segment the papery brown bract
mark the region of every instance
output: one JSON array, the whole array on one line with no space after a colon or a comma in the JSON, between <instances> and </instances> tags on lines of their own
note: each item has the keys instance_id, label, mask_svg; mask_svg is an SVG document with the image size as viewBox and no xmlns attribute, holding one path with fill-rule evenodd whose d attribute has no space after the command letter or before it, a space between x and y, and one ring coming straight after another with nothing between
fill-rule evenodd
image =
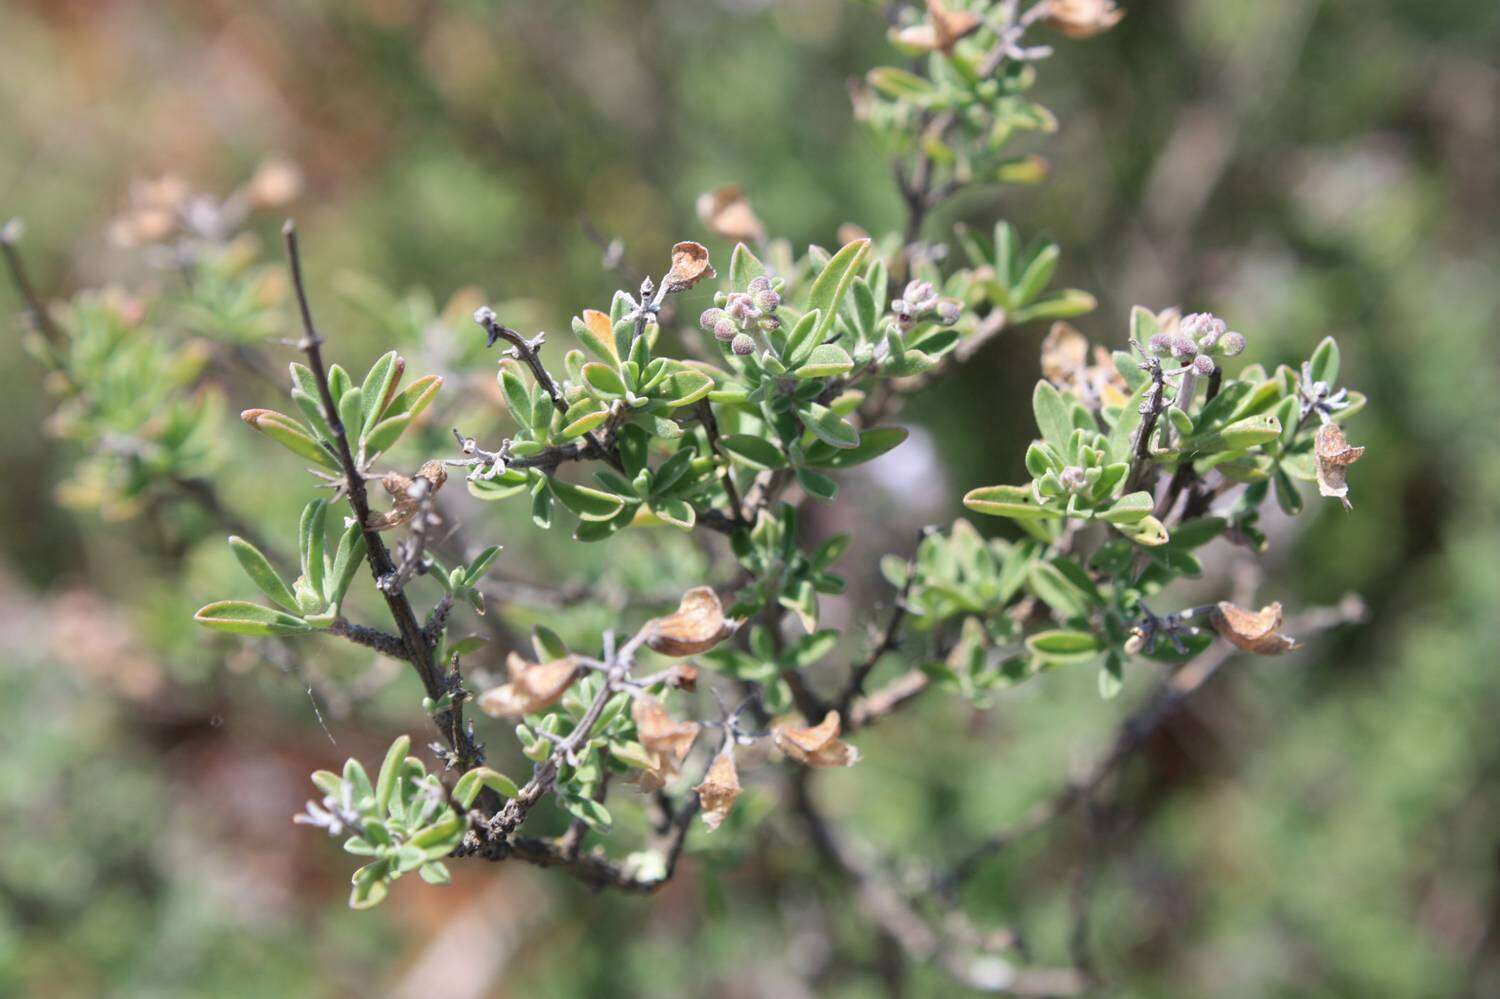
<instances>
[{"instance_id":1,"label":"papery brown bract","mask_svg":"<svg viewBox=\"0 0 1500 999\"><path fill-rule=\"evenodd\" d=\"M478 698L479 708L491 717L518 718L546 709L561 698L577 676L579 663L571 656L545 663L529 663L513 651L506 660L511 681L481 693Z\"/></svg>"},{"instance_id":2,"label":"papery brown bract","mask_svg":"<svg viewBox=\"0 0 1500 999\"><path fill-rule=\"evenodd\" d=\"M728 815L741 791L737 770L732 752L724 750L716 756L702 782L692 789L698 794L701 807L701 817L709 830L716 830Z\"/></svg>"},{"instance_id":3,"label":"papery brown bract","mask_svg":"<svg viewBox=\"0 0 1500 999\"><path fill-rule=\"evenodd\" d=\"M1352 504L1348 498L1347 467L1362 457L1365 447L1349 445L1340 427L1332 422L1321 425L1316 435L1314 451L1318 489L1322 496L1339 499L1346 509L1352 509Z\"/></svg>"},{"instance_id":4,"label":"papery brown bract","mask_svg":"<svg viewBox=\"0 0 1500 999\"><path fill-rule=\"evenodd\" d=\"M820 768L852 766L859 758L859 750L837 738L842 728L838 711L830 710L819 724L813 727L801 727L789 725L778 726L772 731L775 744L788 758L808 766Z\"/></svg>"},{"instance_id":5,"label":"papery brown bract","mask_svg":"<svg viewBox=\"0 0 1500 999\"><path fill-rule=\"evenodd\" d=\"M1251 612L1226 601L1217 604L1210 615L1211 624L1221 636L1241 650L1261 655L1278 655L1300 648L1300 642L1281 633L1283 614L1281 603L1276 602L1264 607L1258 612Z\"/></svg>"},{"instance_id":6,"label":"papery brown bract","mask_svg":"<svg viewBox=\"0 0 1500 999\"><path fill-rule=\"evenodd\" d=\"M647 646L660 654L675 657L683 657L703 653L713 648L735 631L734 623L725 618L721 602L715 591L708 587L697 587L690 590L682 597L678 609L672 614L655 620L648 625Z\"/></svg>"}]
</instances>

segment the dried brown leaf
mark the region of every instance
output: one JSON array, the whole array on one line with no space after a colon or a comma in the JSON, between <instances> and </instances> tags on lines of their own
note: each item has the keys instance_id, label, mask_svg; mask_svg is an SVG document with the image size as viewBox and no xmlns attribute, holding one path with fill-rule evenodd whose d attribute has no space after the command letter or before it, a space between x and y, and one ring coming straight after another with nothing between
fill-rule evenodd
<instances>
[{"instance_id":1,"label":"dried brown leaf","mask_svg":"<svg viewBox=\"0 0 1500 999\"><path fill-rule=\"evenodd\" d=\"M1119 9L1114 0L1048 0L1047 10L1044 16L1048 25L1068 37L1076 39L1087 39L1108 30L1117 24L1124 17L1124 11Z\"/></svg>"},{"instance_id":2,"label":"dried brown leaf","mask_svg":"<svg viewBox=\"0 0 1500 999\"><path fill-rule=\"evenodd\" d=\"M946 55L951 55L957 42L980 28L983 22L976 12L964 10L953 11L948 9L938 0L927 0L928 16L924 23L904 28L896 32L896 40L906 46L927 51L940 51Z\"/></svg>"},{"instance_id":3,"label":"dried brown leaf","mask_svg":"<svg viewBox=\"0 0 1500 999\"><path fill-rule=\"evenodd\" d=\"M671 717L657 699L646 694L635 698L632 704L632 716L637 728L637 739L647 750L660 756L666 768L674 775L681 762L685 759L701 729L699 723L690 721L681 722Z\"/></svg>"},{"instance_id":4,"label":"dried brown leaf","mask_svg":"<svg viewBox=\"0 0 1500 999\"><path fill-rule=\"evenodd\" d=\"M1259 655L1277 655L1300 648L1300 642L1281 633L1283 618L1282 605L1277 602L1262 608L1259 612L1252 612L1228 602L1219 602L1210 615L1211 624L1219 634L1239 649Z\"/></svg>"},{"instance_id":5,"label":"dried brown leaf","mask_svg":"<svg viewBox=\"0 0 1500 999\"><path fill-rule=\"evenodd\" d=\"M693 789L698 795L702 811L701 816L709 830L716 830L728 815L741 790L734 758L730 751L724 750L715 757L702 782Z\"/></svg>"},{"instance_id":6,"label":"dried brown leaf","mask_svg":"<svg viewBox=\"0 0 1500 999\"><path fill-rule=\"evenodd\" d=\"M765 240L767 232L737 185L727 185L701 195L697 198L696 209L699 218L711 233L722 238L749 243L759 243Z\"/></svg>"},{"instance_id":7,"label":"dried brown leaf","mask_svg":"<svg viewBox=\"0 0 1500 999\"><path fill-rule=\"evenodd\" d=\"M259 208L268 208L281 206L293 200L301 193L303 186L303 176L297 164L285 159L269 159L261 163L245 187L244 191L251 204Z\"/></svg>"},{"instance_id":8,"label":"dried brown leaf","mask_svg":"<svg viewBox=\"0 0 1500 999\"><path fill-rule=\"evenodd\" d=\"M546 709L562 697L577 675L578 667L576 659L571 656L545 663L529 663L513 651L506 659L511 681L481 693L478 698L479 708L492 717L517 718Z\"/></svg>"},{"instance_id":9,"label":"dried brown leaf","mask_svg":"<svg viewBox=\"0 0 1500 999\"><path fill-rule=\"evenodd\" d=\"M1044 376L1060 389L1073 392L1086 403L1094 407L1123 405L1129 394L1129 389L1116 367L1108 350L1096 345L1093 349L1093 364L1088 364L1089 346L1086 337L1070 324L1060 321L1053 324L1041 347L1041 365Z\"/></svg>"},{"instance_id":10,"label":"dried brown leaf","mask_svg":"<svg viewBox=\"0 0 1500 999\"><path fill-rule=\"evenodd\" d=\"M716 273L710 262L708 250L701 244L685 240L674 245L671 254L671 267L665 278L667 292L675 294L689 289L703 279L716 277Z\"/></svg>"},{"instance_id":11,"label":"dried brown leaf","mask_svg":"<svg viewBox=\"0 0 1500 999\"><path fill-rule=\"evenodd\" d=\"M776 746L790 759L812 767L845 767L853 765L859 758L858 749L838 739L841 726L839 713L831 709L820 723L813 727L779 726L772 730Z\"/></svg>"},{"instance_id":12,"label":"dried brown leaf","mask_svg":"<svg viewBox=\"0 0 1500 999\"><path fill-rule=\"evenodd\" d=\"M721 602L711 587L695 587L684 594L677 609L673 614L655 619L647 625L649 631L646 643L654 652L673 657L683 657L699 654L710 650L734 632L736 625L725 618Z\"/></svg>"},{"instance_id":13,"label":"dried brown leaf","mask_svg":"<svg viewBox=\"0 0 1500 999\"><path fill-rule=\"evenodd\" d=\"M1340 427L1332 422L1321 425L1317 433L1315 443L1316 476L1320 494L1325 497L1339 498L1347 510L1353 506L1348 498L1347 467L1359 459L1365 451L1365 447L1349 445Z\"/></svg>"},{"instance_id":14,"label":"dried brown leaf","mask_svg":"<svg viewBox=\"0 0 1500 999\"><path fill-rule=\"evenodd\" d=\"M446 467L441 461L432 460L423 464L415 475L409 476L393 471L382 477L381 484L393 501L393 509L384 513L371 511L369 526L376 531L388 530L405 524L412 520L420 510L424 500L441 489L447 479Z\"/></svg>"}]
</instances>

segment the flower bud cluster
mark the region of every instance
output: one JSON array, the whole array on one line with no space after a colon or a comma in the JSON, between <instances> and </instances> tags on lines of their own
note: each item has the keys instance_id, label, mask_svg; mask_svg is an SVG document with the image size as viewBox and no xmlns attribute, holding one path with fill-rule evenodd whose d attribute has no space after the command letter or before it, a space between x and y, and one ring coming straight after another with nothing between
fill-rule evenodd
<instances>
[{"instance_id":1,"label":"flower bud cluster","mask_svg":"<svg viewBox=\"0 0 1500 999\"><path fill-rule=\"evenodd\" d=\"M961 304L951 299L940 299L932 283L924 280L913 280L908 283L901 296L892 303L891 309L896 319L899 330L904 334L926 316L935 312L939 321L945 325L953 325L958 321L961 311Z\"/></svg>"},{"instance_id":2,"label":"flower bud cluster","mask_svg":"<svg viewBox=\"0 0 1500 999\"><path fill-rule=\"evenodd\" d=\"M769 332L780 328L781 322L776 313L781 303L781 296L772 286L770 280L762 275L750 280L747 291L728 294L723 308L710 308L702 313L699 320L700 328L713 334L717 341L731 343L731 348L736 355L744 356L754 352L756 332Z\"/></svg>"},{"instance_id":3,"label":"flower bud cluster","mask_svg":"<svg viewBox=\"0 0 1500 999\"><path fill-rule=\"evenodd\" d=\"M1157 333L1150 338L1146 347L1151 354L1163 359L1172 358L1180 361L1183 367L1191 367L1199 374L1207 376L1215 369L1214 356L1234 357L1244 350L1246 342L1242 334L1228 330L1225 322L1209 313L1195 313L1182 318L1175 333Z\"/></svg>"}]
</instances>

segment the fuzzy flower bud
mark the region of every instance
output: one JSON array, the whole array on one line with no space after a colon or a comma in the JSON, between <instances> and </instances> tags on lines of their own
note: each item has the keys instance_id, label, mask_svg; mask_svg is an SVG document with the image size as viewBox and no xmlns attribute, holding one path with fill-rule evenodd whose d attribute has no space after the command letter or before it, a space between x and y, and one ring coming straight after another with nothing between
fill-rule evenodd
<instances>
[{"instance_id":1,"label":"fuzzy flower bud","mask_svg":"<svg viewBox=\"0 0 1500 999\"><path fill-rule=\"evenodd\" d=\"M763 290L756 292L752 295L755 306L765 313L774 313L781 303L781 296L776 292L768 287Z\"/></svg>"},{"instance_id":2,"label":"fuzzy flower bud","mask_svg":"<svg viewBox=\"0 0 1500 999\"><path fill-rule=\"evenodd\" d=\"M1199 355L1193 360L1192 365L1193 370L1198 374L1206 377L1212 375L1216 367L1212 359L1205 355Z\"/></svg>"},{"instance_id":3,"label":"fuzzy flower bud","mask_svg":"<svg viewBox=\"0 0 1500 999\"><path fill-rule=\"evenodd\" d=\"M937 309L939 318L944 325L952 326L959 321L962 311L961 303L955 300L948 299L939 302Z\"/></svg>"},{"instance_id":4,"label":"fuzzy flower bud","mask_svg":"<svg viewBox=\"0 0 1500 999\"><path fill-rule=\"evenodd\" d=\"M1231 331L1224 334L1219 343L1219 347L1224 356L1231 357L1238 355L1245 349L1246 343L1244 336L1237 332Z\"/></svg>"},{"instance_id":5,"label":"fuzzy flower bud","mask_svg":"<svg viewBox=\"0 0 1500 999\"><path fill-rule=\"evenodd\" d=\"M714 325L712 332L716 340L723 342L727 342L733 339L737 333L737 329L731 320L726 316Z\"/></svg>"},{"instance_id":6,"label":"fuzzy flower bud","mask_svg":"<svg viewBox=\"0 0 1500 999\"><path fill-rule=\"evenodd\" d=\"M1185 336L1178 336L1171 339L1171 352L1174 357L1185 359L1197 355L1197 346L1192 340Z\"/></svg>"},{"instance_id":7,"label":"fuzzy flower bud","mask_svg":"<svg viewBox=\"0 0 1500 999\"><path fill-rule=\"evenodd\" d=\"M1172 341L1171 336L1165 333L1156 333L1151 336L1148 341L1147 347L1150 353L1157 356L1165 356L1171 351Z\"/></svg>"},{"instance_id":8,"label":"fuzzy flower bud","mask_svg":"<svg viewBox=\"0 0 1500 999\"><path fill-rule=\"evenodd\" d=\"M738 356L745 356L750 354L754 351L755 345L753 338L747 334L739 333L733 337L731 344L731 348L734 354Z\"/></svg>"},{"instance_id":9,"label":"fuzzy flower bud","mask_svg":"<svg viewBox=\"0 0 1500 999\"><path fill-rule=\"evenodd\" d=\"M1069 466L1064 468L1058 477L1062 486L1070 492L1078 492L1087 487L1087 481L1084 469L1076 466Z\"/></svg>"},{"instance_id":10,"label":"fuzzy flower bud","mask_svg":"<svg viewBox=\"0 0 1500 999\"><path fill-rule=\"evenodd\" d=\"M936 293L931 282L913 279L906 287L902 297L911 304L916 312L922 312L932 308L936 301Z\"/></svg>"},{"instance_id":11,"label":"fuzzy flower bud","mask_svg":"<svg viewBox=\"0 0 1500 999\"><path fill-rule=\"evenodd\" d=\"M727 315L723 309L719 308L709 308L702 312L699 318L699 327L705 331L713 331L721 319L727 319Z\"/></svg>"}]
</instances>

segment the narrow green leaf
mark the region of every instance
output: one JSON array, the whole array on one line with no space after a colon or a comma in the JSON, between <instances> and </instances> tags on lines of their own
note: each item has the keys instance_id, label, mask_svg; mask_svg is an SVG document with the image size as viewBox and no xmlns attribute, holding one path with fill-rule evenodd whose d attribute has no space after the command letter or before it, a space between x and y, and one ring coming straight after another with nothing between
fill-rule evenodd
<instances>
[{"instance_id":1,"label":"narrow green leaf","mask_svg":"<svg viewBox=\"0 0 1500 999\"><path fill-rule=\"evenodd\" d=\"M310 632L314 629L301 618L285 612L240 600L227 600L209 604L200 609L193 617L198 623L215 630L236 634L256 636L287 635Z\"/></svg>"},{"instance_id":2,"label":"narrow green leaf","mask_svg":"<svg viewBox=\"0 0 1500 999\"><path fill-rule=\"evenodd\" d=\"M299 536L302 574L314 592L320 595L325 594L325 573L327 564L325 556L327 503L320 498L311 502L305 507L299 523Z\"/></svg>"},{"instance_id":3,"label":"narrow green leaf","mask_svg":"<svg viewBox=\"0 0 1500 999\"><path fill-rule=\"evenodd\" d=\"M515 798L519 793L519 788L510 778L488 767L478 767L465 772L454 786L453 797L465 808L472 807L482 788L488 787L505 798Z\"/></svg>"},{"instance_id":4,"label":"narrow green leaf","mask_svg":"<svg viewBox=\"0 0 1500 999\"><path fill-rule=\"evenodd\" d=\"M1135 523L1150 514L1154 505L1152 496L1144 490L1123 496L1110 507L1099 515L1104 520L1112 524L1122 524Z\"/></svg>"},{"instance_id":5,"label":"narrow green leaf","mask_svg":"<svg viewBox=\"0 0 1500 999\"><path fill-rule=\"evenodd\" d=\"M766 273L765 266L744 243L738 243L732 252L730 267L730 278L731 290L745 293L751 280Z\"/></svg>"},{"instance_id":6,"label":"narrow green leaf","mask_svg":"<svg viewBox=\"0 0 1500 999\"><path fill-rule=\"evenodd\" d=\"M814 344L822 342L833 326L841 302L864 260L872 242L867 237L850 242L840 249L823 269L813 283L809 299L809 310L819 310L821 314L812 339Z\"/></svg>"},{"instance_id":7,"label":"narrow green leaf","mask_svg":"<svg viewBox=\"0 0 1500 999\"><path fill-rule=\"evenodd\" d=\"M1055 519L1062 516L1061 512L1038 505L1032 489L1022 486L997 485L977 488L965 495L963 502L966 507L981 513L1021 520Z\"/></svg>"},{"instance_id":8,"label":"narrow green leaf","mask_svg":"<svg viewBox=\"0 0 1500 999\"><path fill-rule=\"evenodd\" d=\"M1332 387L1336 385L1340 369L1340 350L1334 338L1330 336L1324 338L1319 344L1312 355L1309 366L1313 382L1323 382Z\"/></svg>"},{"instance_id":9,"label":"narrow green leaf","mask_svg":"<svg viewBox=\"0 0 1500 999\"><path fill-rule=\"evenodd\" d=\"M401 373L396 352L392 350L383 355L372 365L362 385L362 392L364 404L361 426L373 426L377 418L386 406L388 397Z\"/></svg>"},{"instance_id":10,"label":"narrow green leaf","mask_svg":"<svg viewBox=\"0 0 1500 999\"><path fill-rule=\"evenodd\" d=\"M909 435L909 431L900 427L877 427L860 431L858 444L852 448L832 447L819 442L804 450L804 464L809 466L833 468L847 468L873 460L890 451L905 441Z\"/></svg>"},{"instance_id":11,"label":"narrow green leaf","mask_svg":"<svg viewBox=\"0 0 1500 999\"><path fill-rule=\"evenodd\" d=\"M1032 301L1050 282L1055 271L1060 255L1060 248L1055 244L1047 244L1033 257L1013 289L1011 298L1014 305L1023 306Z\"/></svg>"},{"instance_id":12,"label":"narrow green leaf","mask_svg":"<svg viewBox=\"0 0 1500 999\"><path fill-rule=\"evenodd\" d=\"M313 462L328 471L341 471L338 461L297 421L276 411L261 409L246 410L241 415L245 422L302 458Z\"/></svg>"},{"instance_id":13,"label":"narrow green leaf","mask_svg":"<svg viewBox=\"0 0 1500 999\"><path fill-rule=\"evenodd\" d=\"M300 613L295 597L290 588L260 551L242 538L231 536L228 542L236 558L248 576L267 597L293 613Z\"/></svg>"},{"instance_id":14,"label":"narrow green leaf","mask_svg":"<svg viewBox=\"0 0 1500 999\"><path fill-rule=\"evenodd\" d=\"M339 401L339 417L343 425L347 439L354 445L363 440L364 422L364 398L362 389L350 388Z\"/></svg>"},{"instance_id":15,"label":"narrow green leaf","mask_svg":"<svg viewBox=\"0 0 1500 999\"><path fill-rule=\"evenodd\" d=\"M411 741L408 735L402 734L390 746L379 771L375 787L376 816L385 816L403 764L410 749Z\"/></svg>"},{"instance_id":16,"label":"narrow green leaf","mask_svg":"<svg viewBox=\"0 0 1500 999\"><path fill-rule=\"evenodd\" d=\"M330 581L330 586L325 595L329 602L336 606L340 604L364 558L367 544L359 524L349 524L341 538L335 555Z\"/></svg>"},{"instance_id":17,"label":"narrow green leaf","mask_svg":"<svg viewBox=\"0 0 1500 999\"><path fill-rule=\"evenodd\" d=\"M1038 380L1033 396L1033 409L1038 428L1044 440L1062 452L1066 452L1073 429L1071 406L1051 383L1045 380Z\"/></svg>"}]
</instances>

